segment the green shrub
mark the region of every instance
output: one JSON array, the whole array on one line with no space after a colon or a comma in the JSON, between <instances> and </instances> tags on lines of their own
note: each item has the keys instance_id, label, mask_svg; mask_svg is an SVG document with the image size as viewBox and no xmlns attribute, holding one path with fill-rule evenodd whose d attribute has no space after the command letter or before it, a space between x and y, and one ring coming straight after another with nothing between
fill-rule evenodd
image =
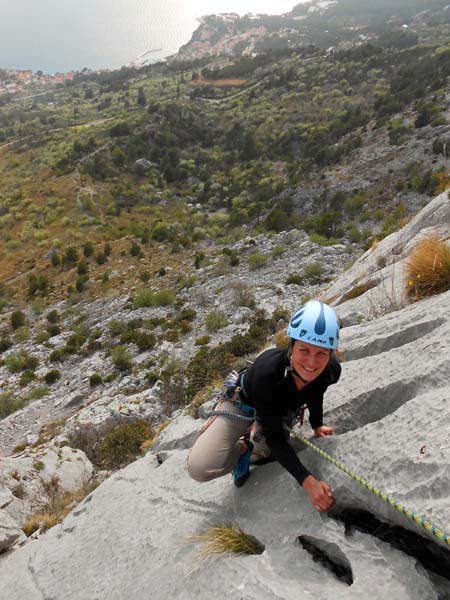
<instances>
[{"instance_id":1,"label":"green shrub","mask_svg":"<svg viewBox=\"0 0 450 600\"><path fill-rule=\"evenodd\" d=\"M216 332L228 324L227 318L219 311L215 310L206 315L205 321L205 325L208 332Z\"/></svg>"},{"instance_id":2,"label":"green shrub","mask_svg":"<svg viewBox=\"0 0 450 600\"><path fill-rule=\"evenodd\" d=\"M103 383L103 381L102 376L97 373L95 373L90 376L89 383L91 387L94 387Z\"/></svg>"},{"instance_id":3,"label":"green shrub","mask_svg":"<svg viewBox=\"0 0 450 600\"><path fill-rule=\"evenodd\" d=\"M248 260L249 267L250 271L253 271L263 267L267 264L268 260L268 257L258 253L253 253L249 255Z\"/></svg>"},{"instance_id":4,"label":"green shrub","mask_svg":"<svg viewBox=\"0 0 450 600\"><path fill-rule=\"evenodd\" d=\"M141 444L146 440L154 436L148 421L137 420L132 422L120 424L105 435L99 449L101 467L108 469L117 469L122 467L134 460L140 453Z\"/></svg>"},{"instance_id":5,"label":"green shrub","mask_svg":"<svg viewBox=\"0 0 450 600\"><path fill-rule=\"evenodd\" d=\"M112 336L116 336L121 334L126 330L127 326L125 322L117 320L118 319L112 319L109 323L109 329Z\"/></svg>"},{"instance_id":6,"label":"green shrub","mask_svg":"<svg viewBox=\"0 0 450 600\"><path fill-rule=\"evenodd\" d=\"M59 321L60 317L58 312L56 312L58 311L54 309L48 312L47 317L46 317L49 323L54 324L55 324Z\"/></svg>"},{"instance_id":7,"label":"green shrub","mask_svg":"<svg viewBox=\"0 0 450 600\"><path fill-rule=\"evenodd\" d=\"M141 248L139 244L135 242L133 242L131 246L129 251L131 256L136 257L140 257L142 256L142 252Z\"/></svg>"},{"instance_id":8,"label":"green shrub","mask_svg":"<svg viewBox=\"0 0 450 600\"><path fill-rule=\"evenodd\" d=\"M287 279L286 281L286 285L294 284L297 285L302 285L304 281L304 280L303 276L296 273L294 274L290 274Z\"/></svg>"},{"instance_id":9,"label":"green shrub","mask_svg":"<svg viewBox=\"0 0 450 600\"><path fill-rule=\"evenodd\" d=\"M155 306L159 307L162 306L172 305L175 300L175 295L173 291L169 289L161 289L156 292L154 297L155 299Z\"/></svg>"},{"instance_id":10,"label":"green shrub","mask_svg":"<svg viewBox=\"0 0 450 600\"><path fill-rule=\"evenodd\" d=\"M83 277L78 278L75 285L77 292L80 293L84 290L85 282L86 284L86 279L83 278L86 276L81 276Z\"/></svg>"},{"instance_id":11,"label":"green shrub","mask_svg":"<svg viewBox=\"0 0 450 600\"><path fill-rule=\"evenodd\" d=\"M48 331L41 331L36 334L35 341L36 344L43 344L49 340L51 336L50 335Z\"/></svg>"},{"instance_id":12,"label":"green shrub","mask_svg":"<svg viewBox=\"0 0 450 600\"><path fill-rule=\"evenodd\" d=\"M50 385L54 383L59 379L60 379L61 375L60 371L56 369L55 369L48 371L44 376L44 380L46 384Z\"/></svg>"},{"instance_id":13,"label":"green shrub","mask_svg":"<svg viewBox=\"0 0 450 600\"><path fill-rule=\"evenodd\" d=\"M40 399L49 394L50 392L50 388L46 385L41 385L43 386L38 386L33 388L23 399L24 403L34 400Z\"/></svg>"},{"instance_id":14,"label":"green shrub","mask_svg":"<svg viewBox=\"0 0 450 600\"><path fill-rule=\"evenodd\" d=\"M91 257L93 255L94 251L94 247L92 243L90 242L86 242L83 247L83 255L87 258Z\"/></svg>"},{"instance_id":15,"label":"green shrub","mask_svg":"<svg viewBox=\"0 0 450 600\"><path fill-rule=\"evenodd\" d=\"M19 384L21 387L25 387L31 382L35 380L36 380L36 376L34 372L31 370L25 370L21 375L19 380Z\"/></svg>"},{"instance_id":16,"label":"green shrub","mask_svg":"<svg viewBox=\"0 0 450 600\"><path fill-rule=\"evenodd\" d=\"M82 275L86 275L88 272L88 265L85 260L81 260L78 262L77 269L77 274L81 276Z\"/></svg>"},{"instance_id":17,"label":"green shrub","mask_svg":"<svg viewBox=\"0 0 450 600\"><path fill-rule=\"evenodd\" d=\"M126 371L131 370L132 366L132 356L130 352L126 350L124 346L119 345L111 349L111 355L113 363L116 369L120 371Z\"/></svg>"},{"instance_id":18,"label":"green shrub","mask_svg":"<svg viewBox=\"0 0 450 600\"><path fill-rule=\"evenodd\" d=\"M14 340L19 342L28 340L30 336L30 333L29 328L25 327L20 327L14 331Z\"/></svg>"},{"instance_id":19,"label":"green shrub","mask_svg":"<svg viewBox=\"0 0 450 600\"><path fill-rule=\"evenodd\" d=\"M53 351L52 351L49 357L50 362L62 362L65 360L66 356L64 352L61 350L57 349Z\"/></svg>"},{"instance_id":20,"label":"green shrub","mask_svg":"<svg viewBox=\"0 0 450 600\"><path fill-rule=\"evenodd\" d=\"M107 258L108 257L111 255L112 249L111 244L108 242L107 241L104 245L104 254Z\"/></svg>"},{"instance_id":21,"label":"green shrub","mask_svg":"<svg viewBox=\"0 0 450 600\"><path fill-rule=\"evenodd\" d=\"M161 289L155 292L148 288L143 288L136 293L133 299L133 309L148 307L159 307L173 304L175 300L175 295L173 291L169 289Z\"/></svg>"},{"instance_id":22,"label":"green shrub","mask_svg":"<svg viewBox=\"0 0 450 600\"><path fill-rule=\"evenodd\" d=\"M33 468L38 471L44 470L45 466L43 462L38 460L33 463Z\"/></svg>"},{"instance_id":23,"label":"green shrub","mask_svg":"<svg viewBox=\"0 0 450 600\"><path fill-rule=\"evenodd\" d=\"M0 353L1 353L7 350L12 347L13 344L9 337L3 336L0 339Z\"/></svg>"},{"instance_id":24,"label":"green shrub","mask_svg":"<svg viewBox=\"0 0 450 600\"><path fill-rule=\"evenodd\" d=\"M197 312L194 308L190 307L184 307L177 316L177 321L181 323L181 321L193 321L196 317L197 316Z\"/></svg>"},{"instance_id":25,"label":"green shrub","mask_svg":"<svg viewBox=\"0 0 450 600\"><path fill-rule=\"evenodd\" d=\"M20 351L20 352L8 355L5 359L5 364L11 373L17 373L21 371L28 370L35 370L39 364L38 358L29 354L25 351Z\"/></svg>"},{"instance_id":26,"label":"green shrub","mask_svg":"<svg viewBox=\"0 0 450 600\"><path fill-rule=\"evenodd\" d=\"M249 286L242 282L235 282L230 285L233 291L234 301L236 307L245 307L253 309L255 308L255 299L253 294Z\"/></svg>"},{"instance_id":27,"label":"green shrub","mask_svg":"<svg viewBox=\"0 0 450 600\"><path fill-rule=\"evenodd\" d=\"M201 336L195 339L195 345L198 346L203 346L208 344L211 340L211 336L207 335L203 335L205 336Z\"/></svg>"},{"instance_id":28,"label":"green shrub","mask_svg":"<svg viewBox=\"0 0 450 600\"><path fill-rule=\"evenodd\" d=\"M174 329L170 329L166 332L165 337L165 339L170 342L175 343L179 340L179 334L178 330Z\"/></svg>"},{"instance_id":29,"label":"green shrub","mask_svg":"<svg viewBox=\"0 0 450 600\"><path fill-rule=\"evenodd\" d=\"M0 419L2 419L22 408L25 404L23 400L14 396L12 392L0 392Z\"/></svg>"},{"instance_id":30,"label":"green shrub","mask_svg":"<svg viewBox=\"0 0 450 600\"><path fill-rule=\"evenodd\" d=\"M278 258L278 257L282 256L286 249L284 246L280 245L276 245L272 250L271 254L274 259Z\"/></svg>"},{"instance_id":31,"label":"green shrub","mask_svg":"<svg viewBox=\"0 0 450 600\"><path fill-rule=\"evenodd\" d=\"M25 324L25 316L23 312L19 310L12 312L10 321L13 329L17 329Z\"/></svg>"},{"instance_id":32,"label":"green shrub","mask_svg":"<svg viewBox=\"0 0 450 600\"><path fill-rule=\"evenodd\" d=\"M54 324L50 324L47 326L47 330L49 337L53 337L58 335L61 333L61 329L58 325Z\"/></svg>"},{"instance_id":33,"label":"green shrub","mask_svg":"<svg viewBox=\"0 0 450 600\"><path fill-rule=\"evenodd\" d=\"M132 302L133 309L136 309L148 307L154 307L154 294L152 290L148 288L143 288L136 293L133 299L133 304Z\"/></svg>"},{"instance_id":34,"label":"green shrub","mask_svg":"<svg viewBox=\"0 0 450 600\"><path fill-rule=\"evenodd\" d=\"M62 262L64 266L71 268L78 262L78 251L73 247L68 247L65 252L62 259Z\"/></svg>"},{"instance_id":35,"label":"green shrub","mask_svg":"<svg viewBox=\"0 0 450 600\"><path fill-rule=\"evenodd\" d=\"M153 349L156 343L156 338L152 333L139 330L128 330L121 334L120 341L121 344L128 343L132 343L136 344L140 352L147 351Z\"/></svg>"},{"instance_id":36,"label":"green shrub","mask_svg":"<svg viewBox=\"0 0 450 600\"><path fill-rule=\"evenodd\" d=\"M321 282L323 277L323 266L318 262L314 262L307 265L304 270L304 278L308 280L311 284L316 284Z\"/></svg>"},{"instance_id":37,"label":"green shrub","mask_svg":"<svg viewBox=\"0 0 450 600\"><path fill-rule=\"evenodd\" d=\"M98 252L95 257L96 262L98 265L102 265L106 263L107 261L107 256L102 252Z\"/></svg>"},{"instance_id":38,"label":"green shrub","mask_svg":"<svg viewBox=\"0 0 450 600\"><path fill-rule=\"evenodd\" d=\"M61 262L61 259L57 252L54 251L51 255L51 263L53 267L57 267L60 266Z\"/></svg>"},{"instance_id":39,"label":"green shrub","mask_svg":"<svg viewBox=\"0 0 450 600\"><path fill-rule=\"evenodd\" d=\"M146 372L145 378L149 385L152 386L159 380L159 375L156 373L151 371L147 373Z\"/></svg>"},{"instance_id":40,"label":"green shrub","mask_svg":"<svg viewBox=\"0 0 450 600\"><path fill-rule=\"evenodd\" d=\"M322 246L326 246L335 245L338 241L334 238L328 238L322 235L315 233L311 233L309 236L311 241L317 244Z\"/></svg>"},{"instance_id":41,"label":"green shrub","mask_svg":"<svg viewBox=\"0 0 450 600\"><path fill-rule=\"evenodd\" d=\"M81 348L86 341L88 336L78 333L74 333L69 336L66 342L66 346L64 348L64 353L69 354L75 354L80 352Z\"/></svg>"},{"instance_id":42,"label":"green shrub","mask_svg":"<svg viewBox=\"0 0 450 600\"><path fill-rule=\"evenodd\" d=\"M42 313L45 309L45 304L42 298L40 297L35 297L31 302L31 307L33 314L38 315L42 314Z\"/></svg>"},{"instance_id":43,"label":"green shrub","mask_svg":"<svg viewBox=\"0 0 450 600\"><path fill-rule=\"evenodd\" d=\"M30 297L34 296L38 292L44 295L48 292L48 285L49 284L47 276L41 274L37 275L31 274L28 278L28 296Z\"/></svg>"},{"instance_id":44,"label":"green shrub","mask_svg":"<svg viewBox=\"0 0 450 600\"><path fill-rule=\"evenodd\" d=\"M147 283L150 279L150 273L147 271L143 271L145 272L140 273L139 277L140 279L143 283Z\"/></svg>"}]
</instances>

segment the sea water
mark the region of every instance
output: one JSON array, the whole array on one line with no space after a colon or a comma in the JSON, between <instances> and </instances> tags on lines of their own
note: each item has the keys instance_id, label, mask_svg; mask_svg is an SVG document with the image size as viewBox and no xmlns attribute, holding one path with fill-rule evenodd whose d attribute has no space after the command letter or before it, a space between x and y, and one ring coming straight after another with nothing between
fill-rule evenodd
<instances>
[{"instance_id":1,"label":"sea water","mask_svg":"<svg viewBox=\"0 0 450 600\"><path fill-rule=\"evenodd\" d=\"M280 14L291 10L300 0L39 0L0 0L0 67L39 70L50 73L84 69L117 68L135 62L154 62L176 52L180 46L188 42L193 32L198 26L198 17L207 14L218 14L223 12Z\"/></svg>"}]
</instances>

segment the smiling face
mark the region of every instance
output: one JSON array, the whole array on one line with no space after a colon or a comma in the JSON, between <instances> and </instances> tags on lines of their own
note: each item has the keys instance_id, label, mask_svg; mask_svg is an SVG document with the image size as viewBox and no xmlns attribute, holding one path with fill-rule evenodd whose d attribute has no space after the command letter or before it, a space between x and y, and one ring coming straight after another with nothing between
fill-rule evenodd
<instances>
[{"instance_id":1,"label":"smiling face","mask_svg":"<svg viewBox=\"0 0 450 600\"><path fill-rule=\"evenodd\" d=\"M304 342L295 340L292 348L291 359L291 365L300 376L307 382L311 382L319 376L325 369L329 361L331 354L331 350Z\"/></svg>"}]
</instances>

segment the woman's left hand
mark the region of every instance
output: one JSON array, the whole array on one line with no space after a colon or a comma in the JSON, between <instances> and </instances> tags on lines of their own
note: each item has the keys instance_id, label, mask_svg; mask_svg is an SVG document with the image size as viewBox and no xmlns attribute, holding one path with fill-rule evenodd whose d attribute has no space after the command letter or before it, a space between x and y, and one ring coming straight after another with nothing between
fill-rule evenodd
<instances>
[{"instance_id":1,"label":"woman's left hand","mask_svg":"<svg viewBox=\"0 0 450 600\"><path fill-rule=\"evenodd\" d=\"M334 429L331 427L326 426L322 426L317 428L314 430L315 437L322 437L329 436L334 434Z\"/></svg>"}]
</instances>

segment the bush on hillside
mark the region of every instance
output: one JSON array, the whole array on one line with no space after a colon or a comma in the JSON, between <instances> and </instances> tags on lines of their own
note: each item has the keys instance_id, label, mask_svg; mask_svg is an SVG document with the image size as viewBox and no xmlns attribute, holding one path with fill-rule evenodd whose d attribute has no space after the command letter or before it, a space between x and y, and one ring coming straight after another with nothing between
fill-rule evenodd
<instances>
[{"instance_id":1,"label":"bush on hillside","mask_svg":"<svg viewBox=\"0 0 450 600\"><path fill-rule=\"evenodd\" d=\"M416 301L427 296L430 296L441 293L450 289L450 246L436 235L434 235L419 242L406 263L406 291L407 295L411 300Z\"/></svg>"},{"instance_id":2,"label":"bush on hillside","mask_svg":"<svg viewBox=\"0 0 450 600\"><path fill-rule=\"evenodd\" d=\"M22 399L15 397L12 392L0 392L0 419L2 419L23 407L24 403Z\"/></svg>"},{"instance_id":3,"label":"bush on hillside","mask_svg":"<svg viewBox=\"0 0 450 600\"><path fill-rule=\"evenodd\" d=\"M216 332L228 324L227 319L224 314L219 311L215 310L206 315L205 320L205 325L208 332Z\"/></svg>"},{"instance_id":4,"label":"bush on hillside","mask_svg":"<svg viewBox=\"0 0 450 600\"><path fill-rule=\"evenodd\" d=\"M263 267L267 264L268 260L268 257L258 253L251 253L248 258L249 270L252 271L256 270Z\"/></svg>"},{"instance_id":5,"label":"bush on hillside","mask_svg":"<svg viewBox=\"0 0 450 600\"><path fill-rule=\"evenodd\" d=\"M25 351L19 351L21 352L10 354L5 359L5 364L8 369L11 373L17 373L21 371L30 370L35 370L39 363L38 358L29 354Z\"/></svg>"},{"instance_id":6,"label":"bush on hillside","mask_svg":"<svg viewBox=\"0 0 450 600\"><path fill-rule=\"evenodd\" d=\"M124 346L119 345L111 349L111 355L113 363L116 369L120 371L127 371L131 370L132 366L132 357L130 352L126 350Z\"/></svg>"},{"instance_id":7,"label":"bush on hillside","mask_svg":"<svg viewBox=\"0 0 450 600\"><path fill-rule=\"evenodd\" d=\"M174 303L175 299L175 295L173 291L169 289L161 289L154 293L150 288L145 288L138 291L133 298L133 309L148 307L157 307L170 305Z\"/></svg>"},{"instance_id":8,"label":"bush on hillside","mask_svg":"<svg viewBox=\"0 0 450 600\"><path fill-rule=\"evenodd\" d=\"M12 312L10 321L13 329L16 329L23 326L25 323L25 316L23 312L19 310Z\"/></svg>"},{"instance_id":9,"label":"bush on hillside","mask_svg":"<svg viewBox=\"0 0 450 600\"><path fill-rule=\"evenodd\" d=\"M106 434L99 449L100 463L103 468L112 469L116 469L124 466L129 463L140 454L140 448L142 443L153 436L153 434L149 423L142 420L137 420L130 423L123 423L119 425Z\"/></svg>"}]
</instances>

